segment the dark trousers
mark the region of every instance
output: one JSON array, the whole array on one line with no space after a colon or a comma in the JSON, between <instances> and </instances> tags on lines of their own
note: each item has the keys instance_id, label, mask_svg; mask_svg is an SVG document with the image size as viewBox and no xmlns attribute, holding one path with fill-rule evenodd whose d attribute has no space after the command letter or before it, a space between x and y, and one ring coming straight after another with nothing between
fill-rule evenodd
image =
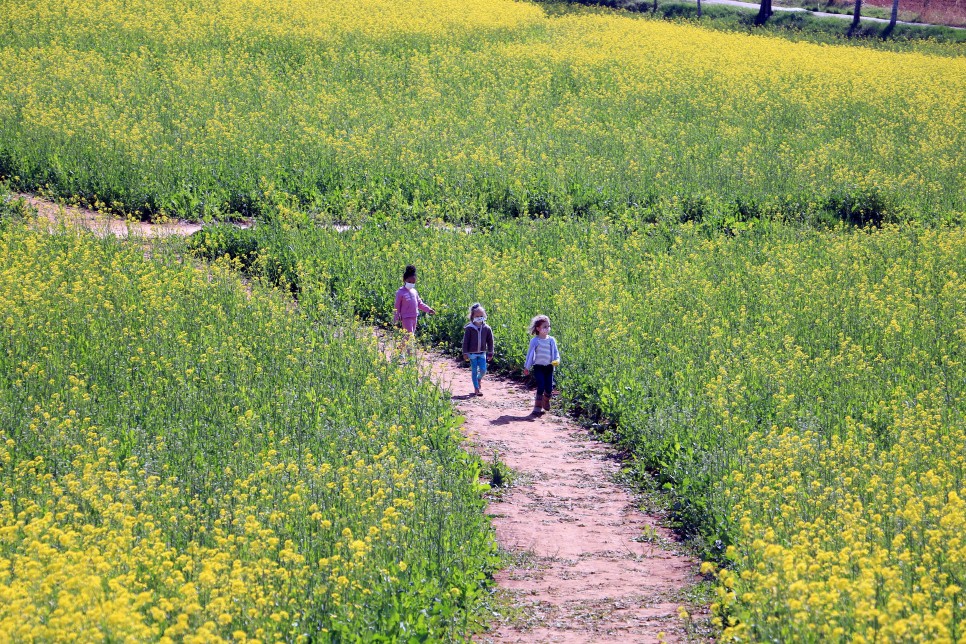
<instances>
[{"instance_id":1,"label":"dark trousers","mask_svg":"<svg viewBox=\"0 0 966 644\"><path fill-rule=\"evenodd\" d=\"M534 365L532 371L533 376L536 383L537 389L536 396L546 395L550 396L553 389L553 377L554 365Z\"/></svg>"}]
</instances>

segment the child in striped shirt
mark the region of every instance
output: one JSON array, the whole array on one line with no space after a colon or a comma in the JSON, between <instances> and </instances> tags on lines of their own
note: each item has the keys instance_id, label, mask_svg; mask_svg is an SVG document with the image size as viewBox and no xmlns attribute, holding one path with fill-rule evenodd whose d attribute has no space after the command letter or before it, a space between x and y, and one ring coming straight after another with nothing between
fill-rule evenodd
<instances>
[{"instance_id":1,"label":"child in striped shirt","mask_svg":"<svg viewBox=\"0 0 966 644\"><path fill-rule=\"evenodd\" d=\"M550 410L550 405L553 386L553 375L554 367L560 364L560 355L555 339L549 335L550 321L547 315L537 315L531 320L529 331L533 337L530 342L524 366L524 376L529 375L532 366L537 388L534 404L533 414L539 414Z\"/></svg>"}]
</instances>

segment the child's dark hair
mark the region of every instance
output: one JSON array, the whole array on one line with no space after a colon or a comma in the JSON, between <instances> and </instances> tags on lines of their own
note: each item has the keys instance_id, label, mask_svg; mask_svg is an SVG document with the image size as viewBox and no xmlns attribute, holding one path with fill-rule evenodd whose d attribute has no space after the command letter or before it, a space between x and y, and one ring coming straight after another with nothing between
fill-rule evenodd
<instances>
[{"instance_id":1,"label":"child's dark hair","mask_svg":"<svg viewBox=\"0 0 966 644\"><path fill-rule=\"evenodd\" d=\"M411 277L416 277L416 267L410 264L405 267L403 275L403 281L407 280Z\"/></svg>"}]
</instances>

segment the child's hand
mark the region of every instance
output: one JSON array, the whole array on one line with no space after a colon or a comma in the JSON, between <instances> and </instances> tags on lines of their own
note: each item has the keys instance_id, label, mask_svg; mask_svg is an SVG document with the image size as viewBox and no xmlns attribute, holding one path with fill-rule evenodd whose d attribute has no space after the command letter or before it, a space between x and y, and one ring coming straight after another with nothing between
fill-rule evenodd
<instances>
[{"instance_id":1,"label":"child's hand","mask_svg":"<svg viewBox=\"0 0 966 644\"><path fill-rule=\"evenodd\" d=\"M463 356L464 361L468 361L469 359L469 355L464 353Z\"/></svg>"},{"instance_id":2,"label":"child's hand","mask_svg":"<svg viewBox=\"0 0 966 644\"><path fill-rule=\"evenodd\" d=\"M560 360L558 359L551 361L551 365L556 366L557 366L560 364Z\"/></svg>"},{"instance_id":3,"label":"child's hand","mask_svg":"<svg viewBox=\"0 0 966 644\"><path fill-rule=\"evenodd\" d=\"M529 369L526 369L526 367L523 371L524 377L529 376Z\"/></svg>"}]
</instances>

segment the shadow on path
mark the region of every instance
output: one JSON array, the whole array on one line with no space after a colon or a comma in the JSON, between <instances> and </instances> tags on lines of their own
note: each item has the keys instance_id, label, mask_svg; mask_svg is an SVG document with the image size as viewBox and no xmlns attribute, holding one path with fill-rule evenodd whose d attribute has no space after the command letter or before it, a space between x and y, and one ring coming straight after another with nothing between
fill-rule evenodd
<instances>
[{"instance_id":1,"label":"shadow on path","mask_svg":"<svg viewBox=\"0 0 966 644\"><path fill-rule=\"evenodd\" d=\"M490 425L507 425L516 422L533 422L542 416L529 413L521 416L513 415L503 415L490 420Z\"/></svg>"},{"instance_id":2,"label":"shadow on path","mask_svg":"<svg viewBox=\"0 0 966 644\"><path fill-rule=\"evenodd\" d=\"M483 459L495 458L519 476L511 488L486 500L498 545L514 558L504 569L494 573L494 581L513 607L514 618L495 614L486 631L473 639L480 644L544 643L645 644L695 641L696 637L678 615L681 605L702 624L707 622L707 608L688 599L690 589L698 580L698 562L682 554L672 532L660 524L662 517L640 513L637 499L615 481L622 464L614 448L600 442L566 417L549 413L532 415L533 393L522 384L500 376L487 376L484 397L472 395L467 371L455 360L427 351L422 354L423 369L450 397L464 419L461 430L469 448ZM649 535L659 535L659 545L651 542Z\"/></svg>"}]
</instances>

